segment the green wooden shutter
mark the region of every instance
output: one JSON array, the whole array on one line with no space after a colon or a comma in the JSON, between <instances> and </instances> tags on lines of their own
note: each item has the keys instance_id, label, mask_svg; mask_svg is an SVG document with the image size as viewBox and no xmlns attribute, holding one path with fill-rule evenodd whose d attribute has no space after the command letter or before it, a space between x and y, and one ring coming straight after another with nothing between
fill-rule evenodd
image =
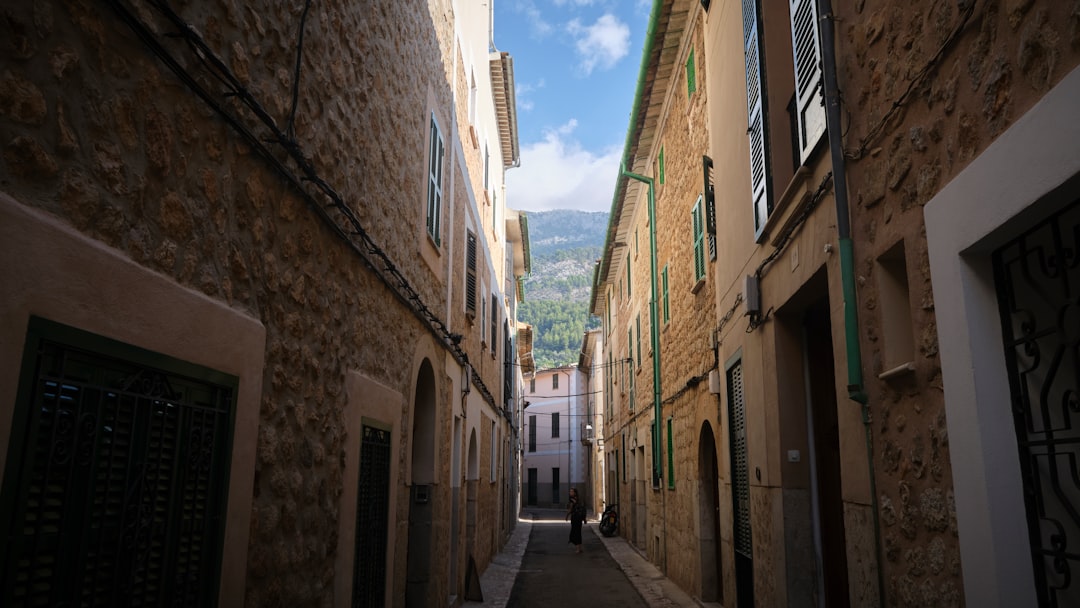
<instances>
[{"instance_id":1,"label":"green wooden shutter","mask_svg":"<svg viewBox=\"0 0 1080 608\"><path fill-rule=\"evenodd\" d=\"M702 201L700 197L692 209L693 241L695 278L695 282L704 278L705 273L704 231L703 226Z\"/></svg>"},{"instance_id":2,"label":"green wooden shutter","mask_svg":"<svg viewBox=\"0 0 1080 608\"><path fill-rule=\"evenodd\" d=\"M674 489L675 485L674 472L673 439L672 418L667 418L667 442L668 486L669 489Z\"/></svg>"},{"instance_id":3,"label":"green wooden shutter","mask_svg":"<svg viewBox=\"0 0 1080 608\"><path fill-rule=\"evenodd\" d=\"M696 75L694 51L691 48L687 61L685 65L687 85L688 96L692 95L696 90Z\"/></svg>"},{"instance_id":4,"label":"green wooden shutter","mask_svg":"<svg viewBox=\"0 0 1080 608\"><path fill-rule=\"evenodd\" d=\"M631 297L632 289L632 275L631 260L631 256L628 252L626 259L627 272L627 276L626 280L627 290L626 294L628 299Z\"/></svg>"},{"instance_id":5,"label":"green wooden shutter","mask_svg":"<svg viewBox=\"0 0 1080 608\"><path fill-rule=\"evenodd\" d=\"M664 153L664 149L662 146L658 155L658 183L661 185L665 183L665 172Z\"/></svg>"},{"instance_id":6,"label":"green wooden shutter","mask_svg":"<svg viewBox=\"0 0 1080 608\"><path fill-rule=\"evenodd\" d=\"M800 161L804 164L825 130L825 111L823 100L820 41L818 32L816 0L789 0L796 86L796 102L800 151Z\"/></svg>"},{"instance_id":7,"label":"green wooden shutter","mask_svg":"<svg viewBox=\"0 0 1080 608\"><path fill-rule=\"evenodd\" d=\"M639 313L636 318L637 340L636 339L637 353L638 362L637 365L639 369L642 363L641 338L641 318Z\"/></svg>"},{"instance_id":8,"label":"green wooden shutter","mask_svg":"<svg viewBox=\"0 0 1080 608\"><path fill-rule=\"evenodd\" d=\"M664 323L668 323L670 321L669 306L669 287L668 266L665 265L662 271L662 291L663 313L663 319Z\"/></svg>"},{"instance_id":9,"label":"green wooden shutter","mask_svg":"<svg viewBox=\"0 0 1080 608\"><path fill-rule=\"evenodd\" d=\"M755 236L759 236L772 209L771 193L768 186L767 173L767 131L765 119L766 111L766 101L763 95L760 49L759 45L761 25L758 16L757 0L742 0L744 44L748 113L748 135L750 142L750 158L752 197L755 223Z\"/></svg>"}]
</instances>

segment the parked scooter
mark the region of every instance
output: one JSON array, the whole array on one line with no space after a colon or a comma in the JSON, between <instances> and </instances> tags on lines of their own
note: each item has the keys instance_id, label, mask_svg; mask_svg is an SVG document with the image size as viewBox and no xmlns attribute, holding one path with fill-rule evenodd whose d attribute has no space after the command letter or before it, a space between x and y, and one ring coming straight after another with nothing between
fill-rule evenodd
<instances>
[{"instance_id":1,"label":"parked scooter","mask_svg":"<svg viewBox=\"0 0 1080 608\"><path fill-rule=\"evenodd\" d=\"M618 527L618 521L617 504L607 505L601 516L599 524L599 530L604 536L611 537L616 534Z\"/></svg>"}]
</instances>

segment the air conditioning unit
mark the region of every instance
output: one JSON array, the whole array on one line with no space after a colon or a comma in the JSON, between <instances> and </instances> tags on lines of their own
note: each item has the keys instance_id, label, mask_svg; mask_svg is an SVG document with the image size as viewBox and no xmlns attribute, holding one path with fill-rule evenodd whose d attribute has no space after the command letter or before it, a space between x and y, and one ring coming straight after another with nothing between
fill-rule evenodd
<instances>
[{"instance_id":1,"label":"air conditioning unit","mask_svg":"<svg viewBox=\"0 0 1080 608\"><path fill-rule=\"evenodd\" d=\"M760 298L759 280L757 276L745 275L743 285L743 294L745 305L745 311L744 316L749 315L759 315L761 311Z\"/></svg>"}]
</instances>

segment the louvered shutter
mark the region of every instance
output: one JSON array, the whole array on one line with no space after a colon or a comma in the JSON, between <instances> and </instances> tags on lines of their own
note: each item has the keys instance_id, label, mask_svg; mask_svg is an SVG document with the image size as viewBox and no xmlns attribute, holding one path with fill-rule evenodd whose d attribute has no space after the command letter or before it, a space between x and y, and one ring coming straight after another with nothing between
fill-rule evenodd
<instances>
[{"instance_id":1,"label":"louvered shutter","mask_svg":"<svg viewBox=\"0 0 1080 608\"><path fill-rule=\"evenodd\" d=\"M433 113L430 120L429 145L429 175L427 209L427 229L437 245L441 243L440 235L441 230L442 173L443 167L444 145L440 130Z\"/></svg>"},{"instance_id":2,"label":"louvered shutter","mask_svg":"<svg viewBox=\"0 0 1080 608\"><path fill-rule=\"evenodd\" d=\"M477 279L476 275L477 259L477 241L476 236L471 232L467 232L466 261L466 282L465 305L466 313L475 316L477 303Z\"/></svg>"},{"instance_id":3,"label":"louvered shutter","mask_svg":"<svg viewBox=\"0 0 1080 608\"><path fill-rule=\"evenodd\" d=\"M695 281L702 279L705 274L705 258L703 232L702 202L700 197L692 210L693 241Z\"/></svg>"},{"instance_id":4,"label":"louvered shutter","mask_svg":"<svg viewBox=\"0 0 1080 608\"><path fill-rule=\"evenodd\" d=\"M705 231L707 235L709 259L715 261L717 256L716 235L715 192L713 181L713 161L709 156L703 155L703 181L705 208Z\"/></svg>"},{"instance_id":5,"label":"louvered shutter","mask_svg":"<svg viewBox=\"0 0 1080 608\"><path fill-rule=\"evenodd\" d=\"M494 355L496 349L496 345L498 322L497 295L493 294L491 297L490 322L490 344L492 348L492 352Z\"/></svg>"},{"instance_id":6,"label":"louvered shutter","mask_svg":"<svg viewBox=\"0 0 1080 608\"><path fill-rule=\"evenodd\" d=\"M789 0L796 86L796 97L800 151L800 162L804 163L825 131L825 109L823 103L821 57L820 43L818 29L816 0Z\"/></svg>"},{"instance_id":7,"label":"louvered shutter","mask_svg":"<svg viewBox=\"0 0 1080 608\"><path fill-rule=\"evenodd\" d=\"M755 225L755 236L760 234L771 211L772 206L767 177L767 144L765 116L766 111L762 88L760 58L760 23L758 17L757 0L743 0L742 6L743 12L744 46L748 112L748 132L750 148L750 158L752 197Z\"/></svg>"}]
</instances>

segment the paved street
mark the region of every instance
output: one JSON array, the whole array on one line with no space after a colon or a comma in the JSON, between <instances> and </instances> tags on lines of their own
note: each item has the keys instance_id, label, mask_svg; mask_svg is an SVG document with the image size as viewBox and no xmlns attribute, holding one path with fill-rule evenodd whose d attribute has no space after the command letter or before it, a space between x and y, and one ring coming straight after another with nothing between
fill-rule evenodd
<instances>
[{"instance_id":1,"label":"paved street","mask_svg":"<svg viewBox=\"0 0 1080 608\"><path fill-rule=\"evenodd\" d=\"M569 524L561 519L561 513L553 510L527 509L521 516L514 533L502 552L497 555L480 578L485 602L465 602L465 606L498 608L587 607L701 607L699 603L676 586L621 537L605 538L597 531L595 514L590 514L591 521L583 528L583 553L578 556L568 542Z\"/></svg>"}]
</instances>

